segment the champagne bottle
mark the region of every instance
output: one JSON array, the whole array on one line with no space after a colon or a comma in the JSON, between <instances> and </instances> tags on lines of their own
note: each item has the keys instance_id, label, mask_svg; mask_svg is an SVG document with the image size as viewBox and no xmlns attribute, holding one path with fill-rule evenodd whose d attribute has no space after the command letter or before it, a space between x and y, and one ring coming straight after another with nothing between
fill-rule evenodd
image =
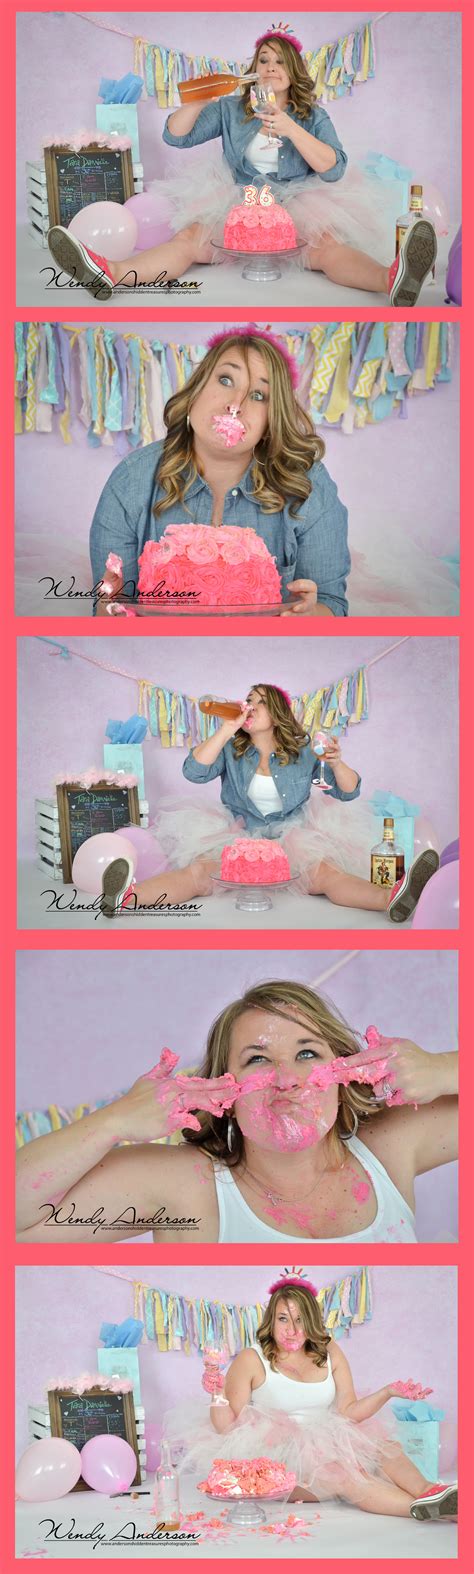
<instances>
[{"instance_id":1,"label":"champagne bottle","mask_svg":"<svg viewBox=\"0 0 474 1574\"><path fill-rule=\"evenodd\" d=\"M371 849L371 870L370 875L371 883L390 889L405 874L405 860L403 848L395 844L394 825L394 818L386 817L384 823L383 840Z\"/></svg>"},{"instance_id":2,"label":"champagne bottle","mask_svg":"<svg viewBox=\"0 0 474 1574\"><path fill-rule=\"evenodd\" d=\"M395 254L397 257L408 230L417 218L423 218L423 189L421 185L415 184L410 185L410 195L409 208L408 212L399 216L396 221L396 247Z\"/></svg>"},{"instance_id":3,"label":"champagne bottle","mask_svg":"<svg viewBox=\"0 0 474 1574\"><path fill-rule=\"evenodd\" d=\"M153 1498L153 1509L157 1516L157 1524L166 1531L179 1531L180 1521L179 1485L177 1473L172 1464L169 1443L163 1438L161 1445L161 1462L156 1472L155 1479L155 1488Z\"/></svg>"},{"instance_id":4,"label":"champagne bottle","mask_svg":"<svg viewBox=\"0 0 474 1574\"><path fill-rule=\"evenodd\" d=\"M192 78L177 84L182 105L192 104L200 100L207 101L232 93L236 87L243 83L258 81L258 73L248 73L240 76L229 73L210 73L203 76Z\"/></svg>"},{"instance_id":5,"label":"champagne bottle","mask_svg":"<svg viewBox=\"0 0 474 1574\"><path fill-rule=\"evenodd\" d=\"M199 708L202 713L206 715L219 717L221 719L236 719L241 713L242 708L240 702L233 702L210 695L205 695L199 701Z\"/></svg>"}]
</instances>

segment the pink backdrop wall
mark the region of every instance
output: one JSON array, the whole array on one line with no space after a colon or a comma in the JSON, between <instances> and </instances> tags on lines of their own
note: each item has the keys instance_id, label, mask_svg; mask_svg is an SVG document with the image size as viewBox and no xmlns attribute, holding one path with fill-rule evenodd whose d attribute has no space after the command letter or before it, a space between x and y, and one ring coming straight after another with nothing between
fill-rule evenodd
<instances>
[{"instance_id":1,"label":"pink backdrop wall","mask_svg":"<svg viewBox=\"0 0 474 1574\"><path fill-rule=\"evenodd\" d=\"M362 774L364 795L369 798L376 789L390 790L421 806L437 829L442 847L457 835L457 639L412 638L369 670L370 720L350 728L344 743L344 758ZM109 718L126 718L137 709L137 684L74 659L65 660L37 639L19 638L19 851L33 854L34 796L52 793L55 776L63 769L78 771L102 764L105 728ZM366 636L309 640L210 638L200 640L184 635L179 639L135 638L68 639L69 648L187 694L217 692L240 698L252 683L269 679L297 694L334 682L386 648L391 640ZM151 813L155 813L160 796L176 791L180 797L203 793L203 803L219 799L219 783L214 781L204 789L193 786L182 777L183 749L163 749L155 738L144 742L145 778Z\"/></svg>"},{"instance_id":2,"label":"pink backdrop wall","mask_svg":"<svg viewBox=\"0 0 474 1574\"><path fill-rule=\"evenodd\" d=\"M277 977L297 980L315 987L320 976L340 961L340 953L333 951L264 950L253 958L244 952L181 951L100 953L80 950L76 954L72 971L68 953L24 951L17 954L17 1110L44 1109L52 1102L67 1108L125 1090L141 1071L154 1065L164 1044L179 1053L182 1066L198 1066L211 1022L224 1006L255 983ZM321 988L359 1033L374 1021L383 1033L408 1037L433 1053L454 1049L457 1043L457 956L455 952L364 952L346 953L346 962ZM448 1165L419 1178L416 1186L417 1232L421 1240L457 1238L457 1165ZM57 1025L67 1015L67 1055ZM96 1003L106 1001L107 1033Z\"/></svg>"},{"instance_id":3,"label":"pink backdrop wall","mask_svg":"<svg viewBox=\"0 0 474 1574\"><path fill-rule=\"evenodd\" d=\"M366 552L369 564L373 559L372 542L379 538L381 517L387 539L415 544L434 557L456 554L459 538L458 463L459 437L459 375L458 330L454 324L455 350L452 381L409 401L407 421L394 416L347 437L323 423L318 427L326 445L325 463L349 512L349 542L352 554ZM66 446L57 430L50 434L23 434L16 439L16 530L19 544L33 533L41 554L40 565L32 577L36 582L41 573L63 578L67 587L70 571L76 570L76 586L85 589L90 584L88 552L89 530L96 504L106 481L121 458L114 446L91 448L84 426L76 420L72 427L73 442ZM118 332L138 331L146 339L203 345L217 324L176 321L166 324L120 322ZM47 585L38 588L34 608L90 616L89 602L40 602ZM83 562L85 583L79 586L78 564ZM295 326L290 322L276 325L278 333ZM310 321L298 325L301 332L313 325ZM64 547L50 545L64 537ZM18 612L33 610L18 603ZM407 574L414 572L407 557ZM419 508L420 491L423 496L423 510ZM378 610L368 602L368 613ZM440 601L431 610L443 610Z\"/></svg>"},{"instance_id":4,"label":"pink backdrop wall","mask_svg":"<svg viewBox=\"0 0 474 1574\"><path fill-rule=\"evenodd\" d=\"M371 1267L374 1305L372 1321L355 1329L341 1342L352 1368L357 1391L370 1392L390 1381L411 1376L434 1389L433 1400L452 1421L456 1415L456 1269L452 1267ZM130 1286L89 1268L17 1267L17 1454L27 1445L27 1403L44 1400L46 1380L60 1374L94 1370L102 1320L119 1323L134 1311ZM282 1269L282 1261L260 1267L180 1267L124 1266L119 1270L129 1278L184 1295L220 1299L230 1303L251 1304L266 1297L267 1287ZM174 1404L202 1396L204 1414L206 1399L200 1387L203 1360L196 1354L187 1356L180 1352L159 1353L152 1343L139 1347L142 1397L148 1419L159 1420L163 1411ZM346 1266L319 1266L304 1264L311 1280L324 1287L351 1270Z\"/></svg>"},{"instance_id":5,"label":"pink backdrop wall","mask_svg":"<svg viewBox=\"0 0 474 1574\"><path fill-rule=\"evenodd\" d=\"M461 15L426 11L388 14L375 28L377 61L375 78L327 107L352 162L375 150L413 170L413 178L433 182L444 192L456 228L460 218L460 61ZM51 16L27 13L18 17L17 127L18 203L20 220L26 219L24 161L40 157L42 137L94 125L100 77L119 78L134 67L132 40L99 29L76 16L55 12ZM255 11L248 18L238 12L187 12L141 11L95 13L96 18L147 40L199 55L214 50L224 58L251 59L255 39L269 26L269 11ZM139 104L140 146L146 181L187 166L199 170L210 149L200 149L184 153L165 146L160 138L165 115L151 99ZM291 15L291 24L306 47L315 49L338 38L378 12L346 10Z\"/></svg>"}]
</instances>

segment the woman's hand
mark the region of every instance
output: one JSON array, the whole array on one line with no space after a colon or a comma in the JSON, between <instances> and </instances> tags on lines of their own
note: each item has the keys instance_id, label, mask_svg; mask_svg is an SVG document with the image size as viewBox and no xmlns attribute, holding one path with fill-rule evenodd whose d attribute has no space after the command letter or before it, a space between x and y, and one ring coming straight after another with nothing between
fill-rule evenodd
<instances>
[{"instance_id":1,"label":"woman's hand","mask_svg":"<svg viewBox=\"0 0 474 1574\"><path fill-rule=\"evenodd\" d=\"M410 1400L423 1400L434 1391L431 1387L423 1388L420 1383L416 1383L410 1378L404 1382L400 1380L394 1383L387 1385L388 1397L404 1397Z\"/></svg>"},{"instance_id":2,"label":"woman's hand","mask_svg":"<svg viewBox=\"0 0 474 1574\"><path fill-rule=\"evenodd\" d=\"M392 1093L386 1103L409 1104L419 1105L430 1103L446 1094L456 1092L456 1084L457 1056L439 1055L426 1052L415 1042L403 1039L391 1040L386 1080L391 1084ZM380 1091L380 1085L377 1084L374 1091ZM378 1054L383 1053L379 1048Z\"/></svg>"},{"instance_id":3,"label":"woman's hand","mask_svg":"<svg viewBox=\"0 0 474 1574\"><path fill-rule=\"evenodd\" d=\"M129 1091L107 1109L114 1128L115 1140L148 1141L169 1135L176 1130L190 1129L200 1130L200 1123L192 1111L197 1109L220 1115L233 1106L240 1087L230 1073L211 1079L168 1074L174 1069L164 1058L170 1055L170 1051L163 1051L157 1066L137 1079ZM178 1058L172 1055L170 1060L176 1064Z\"/></svg>"},{"instance_id":4,"label":"woman's hand","mask_svg":"<svg viewBox=\"0 0 474 1574\"><path fill-rule=\"evenodd\" d=\"M123 576L115 571L106 567L103 580L99 584L97 592L96 612L96 616L104 617L110 615L108 609L112 603L117 601L123 588Z\"/></svg>"},{"instance_id":5,"label":"woman's hand","mask_svg":"<svg viewBox=\"0 0 474 1574\"><path fill-rule=\"evenodd\" d=\"M335 737L328 736L325 743L323 756L317 756L330 766L333 770L338 765L343 763L342 761L341 746L339 740Z\"/></svg>"},{"instance_id":6,"label":"woman's hand","mask_svg":"<svg viewBox=\"0 0 474 1574\"><path fill-rule=\"evenodd\" d=\"M246 702L242 702L241 712L240 716L234 719L225 719L222 723L221 730L221 734L225 734L226 739L229 739L235 735L252 710L252 705Z\"/></svg>"},{"instance_id":7,"label":"woman's hand","mask_svg":"<svg viewBox=\"0 0 474 1574\"><path fill-rule=\"evenodd\" d=\"M268 105L265 109L255 112L262 121L262 130L267 134L273 134L279 137L288 137L291 141L294 123L286 111L279 109L277 105Z\"/></svg>"},{"instance_id":8,"label":"woman's hand","mask_svg":"<svg viewBox=\"0 0 474 1574\"><path fill-rule=\"evenodd\" d=\"M299 615L314 615L317 609L318 596L316 583L308 579L298 579L287 584L287 588L293 600L293 604L281 614L282 616Z\"/></svg>"}]
</instances>

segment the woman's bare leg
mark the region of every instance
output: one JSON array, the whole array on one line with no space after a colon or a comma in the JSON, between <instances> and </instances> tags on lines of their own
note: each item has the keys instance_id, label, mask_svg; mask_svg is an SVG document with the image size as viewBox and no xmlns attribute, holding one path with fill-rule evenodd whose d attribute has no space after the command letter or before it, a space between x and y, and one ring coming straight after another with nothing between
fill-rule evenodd
<instances>
[{"instance_id":1,"label":"woman's bare leg","mask_svg":"<svg viewBox=\"0 0 474 1574\"><path fill-rule=\"evenodd\" d=\"M308 869L309 893L324 895L335 904L364 910L383 911L387 910L392 890L375 885L361 877L349 874L323 860Z\"/></svg>"},{"instance_id":2,"label":"woman's bare leg","mask_svg":"<svg viewBox=\"0 0 474 1574\"><path fill-rule=\"evenodd\" d=\"M392 1452L383 1453L383 1470L393 1483L412 1495L412 1499L421 1495L432 1486L432 1482L428 1481L406 1455L400 1446L395 1456Z\"/></svg>"},{"instance_id":3,"label":"woman's bare leg","mask_svg":"<svg viewBox=\"0 0 474 1574\"><path fill-rule=\"evenodd\" d=\"M162 897L168 903L188 901L199 895L212 894L211 872L219 873L219 860L209 857L201 857L194 860L187 866L182 869L167 871L138 883L133 888L138 905L151 906Z\"/></svg>"},{"instance_id":4,"label":"woman's bare leg","mask_svg":"<svg viewBox=\"0 0 474 1574\"><path fill-rule=\"evenodd\" d=\"M129 284L132 288L135 284L150 284L160 279L164 281L181 277L193 263L200 266L212 262L213 253L210 244L203 239L204 232L201 224L195 223L178 232L168 241L158 246L140 252L122 262L107 262L115 282Z\"/></svg>"},{"instance_id":5,"label":"woman's bare leg","mask_svg":"<svg viewBox=\"0 0 474 1574\"><path fill-rule=\"evenodd\" d=\"M380 264L367 254L329 238L323 237L317 247L308 248L306 255L305 266L315 271L321 271L332 281L342 285L371 292L389 295L389 269Z\"/></svg>"},{"instance_id":6,"label":"woman's bare leg","mask_svg":"<svg viewBox=\"0 0 474 1574\"><path fill-rule=\"evenodd\" d=\"M345 1486L338 1487L338 1496L369 1513L400 1517L410 1517L410 1508L415 1494L401 1489L399 1486L384 1481L377 1477L367 1477L361 1475L359 1483L349 1483Z\"/></svg>"}]
</instances>

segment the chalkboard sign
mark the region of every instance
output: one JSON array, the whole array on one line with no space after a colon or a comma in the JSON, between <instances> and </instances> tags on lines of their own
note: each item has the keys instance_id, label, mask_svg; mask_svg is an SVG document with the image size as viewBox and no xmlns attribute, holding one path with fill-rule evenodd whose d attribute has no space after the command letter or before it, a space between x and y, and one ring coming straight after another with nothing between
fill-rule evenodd
<instances>
[{"instance_id":1,"label":"chalkboard sign","mask_svg":"<svg viewBox=\"0 0 474 1574\"><path fill-rule=\"evenodd\" d=\"M76 151L64 146L56 145L46 148L44 152L50 227L59 223L67 228L75 215L83 208L99 201L110 201L123 204L134 194L133 169L130 148L123 150L102 147L97 144L91 143Z\"/></svg>"},{"instance_id":2,"label":"chalkboard sign","mask_svg":"<svg viewBox=\"0 0 474 1574\"><path fill-rule=\"evenodd\" d=\"M141 1480L133 1396L132 1392L116 1393L98 1388L92 1388L80 1395L71 1390L52 1389L47 1392L51 1424L51 1435L65 1438L81 1451L87 1441L95 1435L110 1433L121 1437L129 1443L135 1453L137 1464L133 1485L139 1484ZM73 1490L88 1490L86 1482L81 1477Z\"/></svg>"},{"instance_id":3,"label":"chalkboard sign","mask_svg":"<svg viewBox=\"0 0 474 1574\"><path fill-rule=\"evenodd\" d=\"M117 831L131 824L140 825L138 790L136 786L126 788L100 781L88 790L80 783L63 783L56 785L57 796L63 877L67 884L72 881L72 865L76 853L84 841L95 835Z\"/></svg>"}]
</instances>

